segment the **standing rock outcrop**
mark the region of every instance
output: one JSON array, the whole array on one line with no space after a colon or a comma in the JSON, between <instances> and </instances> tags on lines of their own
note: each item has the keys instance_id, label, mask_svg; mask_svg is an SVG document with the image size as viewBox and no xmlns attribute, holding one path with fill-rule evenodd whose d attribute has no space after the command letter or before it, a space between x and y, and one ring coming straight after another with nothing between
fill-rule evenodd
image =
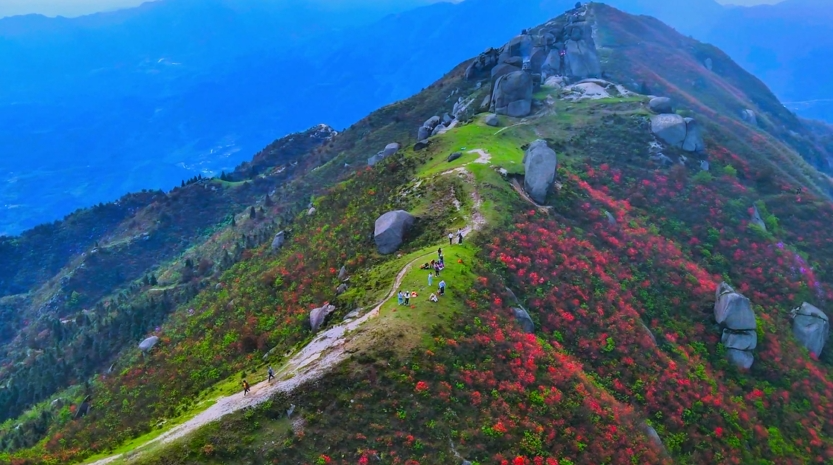
<instances>
[{"instance_id":1,"label":"standing rock outcrop","mask_svg":"<svg viewBox=\"0 0 833 465\"><path fill-rule=\"evenodd\" d=\"M650 100L649 105L650 109L654 112L660 114L666 114L673 113L673 110L670 98L664 97L655 97Z\"/></svg>"},{"instance_id":2,"label":"standing rock outcrop","mask_svg":"<svg viewBox=\"0 0 833 465\"><path fill-rule=\"evenodd\" d=\"M601 67L596 48L595 43L592 37L592 29L590 24L586 22L580 22L568 25L564 30L565 40L564 47L566 52L565 57L566 75L574 79L579 80L590 78L597 78L601 77Z\"/></svg>"},{"instance_id":3,"label":"standing rock outcrop","mask_svg":"<svg viewBox=\"0 0 833 465\"><path fill-rule=\"evenodd\" d=\"M525 309L518 307L513 307L512 310L516 320L522 328L526 333L534 333L535 329L535 325L533 321L528 313Z\"/></svg>"},{"instance_id":4,"label":"standing rock outcrop","mask_svg":"<svg viewBox=\"0 0 833 465\"><path fill-rule=\"evenodd\" d=\"M349 276L346 266L342 266L338 274L337 278L341 281L345 281Z\"/></svg>"},{"instance_id":5,"label":"standing rock outcrop","mask_svg":"<svg viewBox=\"0 0 833 465\"><path fill-rule=\"evenodd\" d=\"M526 151L523 160L525 169L524 188L528 195L536 202L540 204L544 203L548 194L554 183L557 166L557 154L548 146L546 141L539 139L532 143Z\"/></svg>"},{"instance_id":6,"label":"standing rock outcrop","mask_svg":"<svg viewBox=\"0 0 833 465\"><path fill-rule=\"evenodd\" d=\"M139 345L139 349L143 352L148 352L158 343L160 339L156 336L151 336L142 341Z\"/></svg>"},{"instance_id":7,"label":"standing rock outcrop","mask_svg":"<svg viewBox=\"0 0 833 465\"><path fill-rule=\"evenodd\" d=\"M820 355L824 347L829 336L829 319L826 314L816 307L806 302L804 302L801 306L792 310L791 315L793 319L793 332L797 340L812 353L816 356Z\"/></svg>"},{"instance_id":8,"label":"standing rock outcrop","mask_svg":"<svg viewBox=\"0 0 833 465\"><path fill-rule=\"evenodd\" d=\"M743 120L749 124L754 126L758 126L757 117L756 113L750 109L746 109L741 112L741 116Z\"/></svg>"},{"instance_id":9,"label":"standing rock outcrop","mask_svg":"<svg viewBox=\"0 0 833 465\"><path fill-rule=\"evenodd\" d=\"M653 134L672 146L691 152L702 152L705 148L705 144L702 137L702 132L699 125L693 118L685 118L676 114L660 114L652 117L651 122L651 127Z\"/></svg>"},{"instance_id":10,"label":"standing rock outcrop","mask_svg":"<svg viewBox=\"0 0 833 465\"><path fill-rule=\"evenodd\" d=\"M285 231L280 231L280 232L276 234L272 242L271 246L272 250L277 250L281 248L284 244L286 240L286 236Z\"/></svg>"},{"instance_id":11,"label":"standing rock outcrop","mask_svg":"<svg viewBox=\"0 0 833 465\"><path fill-rule=\"evenodd\" d=\"M754 360L754 356L752 352L757 346L757 323L749 300L726 283L722 282L716 290L716 300L714 308L715 321L723 327L721 341L728 350L727 355L730 361L737 366L744 369L750 368Z\"/></svg>"},{"instance_id":12,"label":"standing rock outcrop","mask_svg":"<svg viewBox=\"0 0 833 465\"><path fill-rule=\"evenodd\" d=\"M494 127L498 127L500 124L499 118L494 114L490 114L490 115L485 116L484 121L486 125Z\"/></svg>"},{"instance_id":13,"label":"standing rock outcrop","mask_svg":"<svg viewBox=\"0 0 833 465\"><path fill-rule=\"evenodd\" d=\"M523 117L529 115L532 109L533 83L532 76L528 73L521 71L516 71L500 77L495 83L491 103L494 113L516 117Z\"/></svg>"},{"instance_id":14,"label":"standing rock outcrop","mask_svg":"<svg viewBox=\"0 0 833 465\"><path fill-rule=\"evenodd\" d=\"M756 205L753 205L750 219L750 223L758 227L759 227L765 231L767 231L766 225L760 214L759 210L758 210Z\"/></svg>"},{"instance_id":15,"label":"standing rock outcrop","mask_svg":"<svg viewBox=\"0 0 833 465\"><path fill-rule=\"evenodd\" d=\"M406 233L414 224L415 218L407 212L400 210L386 213L378 218L375 223L375 228L374 239L380 254L389 254L395 252L402 243Z\"/></svg>"},{"instance_id":16,"label":"standing rock outcrop","mask_svg":"<svg viewBox=\"0 0 833 465\"><path fill-rule=\"evenodd\" d=\"M336 310L335 306L331 305L326 305L319 308L313 309L310 313L310 325L313 332L317 332L320 327L328 316Z\"/></svg>"}]
</instances>

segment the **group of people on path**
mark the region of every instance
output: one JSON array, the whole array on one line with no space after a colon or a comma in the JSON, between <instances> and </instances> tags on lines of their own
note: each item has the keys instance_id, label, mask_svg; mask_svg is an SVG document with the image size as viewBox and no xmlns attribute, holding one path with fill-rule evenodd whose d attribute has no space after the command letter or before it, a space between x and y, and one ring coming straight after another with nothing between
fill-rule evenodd
<instances>
[{"instance_id":1,"label":"group of people on path","mask_svg":"<svg viewBox=\"0 0 833 465\"><path fill-rule=\"evenodd\" d=\"M242 381L243 393L244 396L248 395L251 391L251 387L247 380L243 379ZM267 382L271 383L275 377L273 368L269 365L267 372L268 377Z\"/></svg>"},{"instance_id":2,"label":"group of people on path","mask_svg":"<svg viewBox=\"0 0 833 465\"><path fill-rule=\"evenodd\" d=\"M458 229L457 233L456 234L451 232L450 231L448 235L449 245L453 245L453 240L455 236L456 236L458 240L458 244L462 244L463 242L464 235L461 229Z\"/></svg>"}]
</instances>

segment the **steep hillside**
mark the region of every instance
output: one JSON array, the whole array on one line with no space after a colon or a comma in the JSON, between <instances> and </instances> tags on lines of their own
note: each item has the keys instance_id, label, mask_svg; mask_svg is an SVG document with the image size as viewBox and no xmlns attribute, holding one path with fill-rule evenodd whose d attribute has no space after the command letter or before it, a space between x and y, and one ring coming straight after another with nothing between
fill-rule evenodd
<instances>
[{"instance_id":1,"label":"steep hillside","mask_svg":"<svg viewBox=\"0 0 833 465\"><path fill-rule=\"evenodd\" d=\"M833 219L829 180L813 166L827 160L827 128L801 121L783 109L770 91L715 49L684 37L655 20L627 15L604 5L589 4L561 16L459 66L422 93L375 112L303 159L310 171L298 172L283 191L314 196L311 208L297 209L280 240L254 247L217 279L210 277L153 332L156 344L146 351L132 346L119 353L112 368L48 398L1 426L3 459L16 464L68 462L164 464L279 463L401 464L826 463L833 460L833 385L827 308L833 295L833 243L825 229ZM265 153L230 177L270 173L283 158ZM404 209L415 216L399 230L384 213ZM436 259L442 246L445 267L437 278L419 265ZM278 216L278 207L254 211L266 222ZM398 290L416 293L407 304L396 299ZM237 391L244 378L254 386L247 396ZM267 367L276 368L277 380L265 381ZM92 321L98 335L108 334L106 326ZM31 352L29 364L45 358Z\"/></svg>"}]
</instances>

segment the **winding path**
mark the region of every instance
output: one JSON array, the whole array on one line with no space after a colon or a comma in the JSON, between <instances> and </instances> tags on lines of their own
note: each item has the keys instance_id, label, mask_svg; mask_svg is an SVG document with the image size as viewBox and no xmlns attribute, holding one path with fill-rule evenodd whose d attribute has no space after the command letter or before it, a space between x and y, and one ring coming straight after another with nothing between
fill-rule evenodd
<instances>
[{"instance_id":1,"label":"winding path","mask_svg":"<svg viewBox=\"0 0 833 465\"><path fill-rule=\"evenodd\" d=\"M249 395L244 396L242 392L220 399L213 405L196 416L129 452L112 456L92 463L89 465L104 465L122 458L128 459L138 454L140 450L154 444L166 444L181 438L205 425L237 411L263 403L279 392L290 392L306 383L319 378L349 356L344 347L347 340L347 335L372 318L378 316L383 305L394 296L402 281L413 265L434 252L419 256L405 265L397 276L389 293L371 310L359 318L347 321L319 334L289 360L283 366L276 374L276 380L271 383L265 381L253 386Z\"/></svg>"}]
</instances>

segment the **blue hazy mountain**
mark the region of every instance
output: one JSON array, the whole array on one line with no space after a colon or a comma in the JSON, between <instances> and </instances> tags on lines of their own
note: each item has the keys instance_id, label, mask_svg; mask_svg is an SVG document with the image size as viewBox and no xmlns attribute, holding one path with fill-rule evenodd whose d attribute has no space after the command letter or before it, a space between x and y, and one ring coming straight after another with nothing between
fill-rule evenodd
<instances>
[{"instance_id":1,"label":"blue hazy mountain","mask_svg":"<svg viewBox=\"0 0 833 465\"><path fill-rule=\"evenodd\" d=\"M125 10L70 19L30 15L0 19L0 185L0 233L12 234L86 206L115 199L126 192L150 188L169 188L199 173L211 175L233 167L276 138L323 122L342 129L376 108L413 94L465 59L481 52L484 43L501 44L524 28L546 21L576 2L567 0L469 0L459 3L443 3L357 0L353 2L236 0L163 0ZM785 101L823 99L828 83L812 61L824 52L824 46L803 48L811 54L789 55L794 36L804 37L808 13L796 16L788 26L774 21L768 36L755 30L758 8L728 9L711 0L614 0L609 3L630 12L655 16L682 32L714 43L764 79ZM789 0L777 8L802 3L811 12L812 0ZM801 88L816 80L813 94L801 94ZM798 81L792 66L805 72ZM788 61L791 66L771 67Z\"/></svg>"}]
</instances>

